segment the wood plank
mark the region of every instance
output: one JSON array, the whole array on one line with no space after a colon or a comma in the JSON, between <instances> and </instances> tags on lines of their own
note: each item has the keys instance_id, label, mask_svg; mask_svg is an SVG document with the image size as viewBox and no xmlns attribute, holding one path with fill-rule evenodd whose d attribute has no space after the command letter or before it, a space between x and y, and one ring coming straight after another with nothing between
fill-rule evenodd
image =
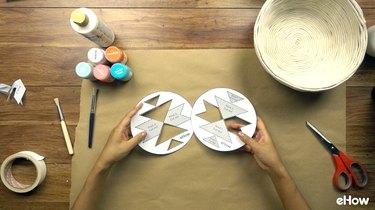
<instances>
[{"instance_id":1,"label":"wood plank","mask_svg":"<svg viewBox=\"0 0 375 210\"><path fill-rule=\"evenodd\" d=\"M69 125L77 125L79 117L80 86L68 87L28 87L26 82L26 85L27 90L23 100L24 106L18 105L13 99L9 102L6 101L6 96L2 94L0 96L0 125L29 124L58 124L59 122L56 106L53 99L57 97L60 101L61 107L62 107L66 122Z\"/></svg>"},{"instance_id":2,"label":"wood plank","mask_svg":"<svg viewBox=\"0 0 375 210\"><path fill-rule=\"evenodd\" d=\"M112 29L116 35L116 40L115 44L130 49L153 49L208 48L246 48L253 47L253 28L259 9L178 9L180 10L170 9L96 9L94 10ZM0 47L8 46L7 50L11 49L15 46L33 46L44 47L48 46L63 47L91 47L96 45L75 33L71 28L69 24L69 16L72 9L68 8L59 9L47 8L40 9L34 8L24 8L10 9L4 8L0 10L1 17L0 26ZM368 10L364 10L368 25L375 25L375 15Z\"/></svg>"},{"instance_id":3,"label":"wood plank","mask_svg":"<svg viewBox=\"0 0 375 210\"><path fill-rule=\"evenodd\" d=\"M89 1L81 0L73 1L47 0L49 1L41 0L29 0L25 1L10 1L7 3L0 3L0 7L34 7L38 8L43 7L79 7L83 5L86 7L92 7L90 8L98 7L103 8L110 7L137 8L260 8L263 4L264 0L228 0L224 1L214 0L197 0L193 1L189 0L174 1L166 0L139 0L135 1L127 0L123 1L111 0L104 1L100 0L93 0Z\"/></svg>"},{"instance_id":4,"label":"wood plank","mask_svg":"<svg viewBox=\"0 0 375 210\"><path fill-rule=\"evenodd\" d=\"M69 209L69 203L71 166L70 164L51 164L47 164L47 175L43 183L38 187L29 193L23 194L18 194L11 191L4 187L0 187L0 210L25 209Z\"/></svg>"},{"instance_id":5,"label":"wood plank","mask_svg":"<svg viewBox=\"0 0 375 210\"><path fill-rule=\"evenodd\" d=\"M368 187L371 186L372 179L373 181L375 177L372 175L370 175L369 178L369 182L370 184L363 189L357 190L359 189L351 189L344 193L347 195L347 198L350 194L352 197L363 198L369 198L369 204L366 206L352 206L342 209L367 209L371 210L375 208L375 203L374 198L375 192L374 188Z\"/></svg>"},{"instance_id":6,"label":"wood plank","mask_svg":"<svg viewBox=\"0 0 375 210\"><path fill-rule=\"evenodd\" d=\"M363 9L364 17L365 15L366 23L367 27L369 27L373 25L375 25L375 14L374 12L375 4L374 0L372 0L373 2L371 4L372 9Z\"/></svg>"},{"instance_id":7,"label":"wood plank","mask_svg":"<svg viewBox=\"0 0 375 210\"><path fill-rule=\"evenodd\" d=\"M19 209L26 210L52 210L50 209L57 210L65 210L69 209L69 202L67 201L58 202L52 201L40 201L42 202L36 201L24 202L22 198L15 199L11 198L11 200L3 204L0 208L0 210L21 210Z\"/></svg>"},{"instance_id":8,"label":"wood plank","mask_svg":"<svg viewBox=\"0 0 375 210\"><path fill-rule=\"evenodd\" d=\"M365 126L350 125L348 126L347 127L347 150L348 154L354 158L362 161L363 163L368 164L374 165L373 170L370 172L375 172L374 168L375 166L374 159L375 161L375 155L373 151L375 151L375 141L372 139L375 139L375 130L373 125Z\"/></svg>"},{"instance_id":9,"label":"wood plank","mask_svg":"<svg viewBox=\"0 0 375 210\"><path fill-rule=\"evenodd\" d=\"M45 86L50 85L54 86L57 84L61 86L79 86L82 80L76 76L74 69L76 64L82 61L86 61L86 55L88 47L71 48L53 47L25 47L5 48L0 48L0 75L2 75L0 83L10 84L17 79L21 78L26 86L26 87L35 86ZM375 86L375 57L366 56L361 66L353 76L348 80L347 85L350 86ZM16 57L24 62L15 62L13 57ZM60 56L62 55L70 55L68 56Z\"/></svg>"},{"instance_id":10,"label":"wood plank","mask_svg":"<svg viewBox=\"0 0 375 210\"><path fill-rule=\"evenodd\" d=\"M68 153L63 135L60 124L56 122L49 125L45 124L16 125L0 125L0 129L1 137L0 146L1 150L0 155L0 160L3 161L7 157L18 152L23 151L32 151L38 153L46 158L46 163L55 164L67 164L71 163L71 157ZM75 137L75 131L76 125L68 125L69 134L71 139L72 143L74 143Z\"/></svg>"},{"instance_id":11,"label":"wood plank","mask_svg":"<svg viewBox=\"0 0 375 210\"><path fill-rule=\"evenodd\" d=\"M75 65L82 61L87 61L87 52L89 48L73 48L51 47L15 47L11 48L5 47L0 47L0 67L1 83L3 83L11 85L17 79L21 78L26 87L39 86L79 86L82 80L75 75Z\"/></svg>"},{"instance_id":12,"label":"wood plank","mask_svg":"<svg viewBox=\"0 0 375 210\"><path fill-rule=\"evenodd\" d=\"M375 57L373 57L366 55L360 67L354 75L348 80L347 85L350 86L375 86Z\"/></svg>"},{"instance_id":13,"label":"wood plank","mask_svg":"<svg viewBox=\"0 0 375 210\"><path fill-rule=\"evenodd\" d=\"M116 35L116 45L129 49L154 49L199 48L247 48L252 46L252 32L255 20L258 13L258 9L212 9L208 10L202 9L151 9L96 9L95 11L112 29ZM73 48L78 47L91 47L96 45L73 31L69 24L69 17L72 10L67 8L59 9L43 8L45 9L27 8L19 8L17 9L0 9L1 18L0 25L0 47L4 47L8 50L14 47L28 47L32 46L43 47L47 46Z\"/></svg>"},{"instance_id":14,"label":"wood plank","mask_svg":"<svg viewBox=\"0 0 375 210\"><path fill-rule=\"evenodd\" d=\"M82 0L72 1L48 0L50 1L40 0L17 1L7 0L10 1L6 3L2 2L0 3L0 7L34 7L38 8L45 7L81 7L83 4L86 7L97 7L104 8L108 7L141 8L261 8L265 0L228 0L224 1L216 0L197 0L193 1L189 0L176 1L164 0L141 0L133 1L127 0L123 1L109 0L105 1L101 0L94 0L88 1ZM375 8L375 2L372 0L357 0L358 4L363 8Z\"/></svg>"},{"instance_id":15,"label":"wood plank","mask_svg":"<svg viewBox=\"0 0 375 210\"><path fill-rule=\"evenodd\" d=\"M358 69L356 73L347 81L347 86L363 86L374 87L375 85L375 69L363 70L365 69Z\"/></svg>"},{"instance_id":16,"label":"wood plank","mask_svg":"<svg viewBox=\"0 0 375 210\"><path fill-rule=\"evenodd\" d=\"M371 98L371 93L372 87L365 86L367 87L347 87L347 103L346 107L347 111L346 112L347 114L346 118L347 122L347 126L371 126L375 129L375 102Z\"/></svg>"},{"instance_id":17,"label":"wood plank","mask_svg":"<svg viewBox=\"0 0 375 210\"><path fill-rule=\"evenodd\" d=\"M375 205L374 199L375 193L375 186L373 185L371 180L375 180L375 155L373 151L375 150L375 132L375 104L371 99L370 93L371 87L367 85L369 80L365 79L361 80L355 77L355 86L347 86L347 114L346 145L347 153L351 158L359 160L365 165L369 178L369 185L363 190L356 190L352 189L345 193L352 196L370 198L369 210ZM366 66L372 63L369 63L365 63ZM347 83L353 85L351 81ZM372 67L368 69L373 69Z\"/></svg>"}]
</instances>

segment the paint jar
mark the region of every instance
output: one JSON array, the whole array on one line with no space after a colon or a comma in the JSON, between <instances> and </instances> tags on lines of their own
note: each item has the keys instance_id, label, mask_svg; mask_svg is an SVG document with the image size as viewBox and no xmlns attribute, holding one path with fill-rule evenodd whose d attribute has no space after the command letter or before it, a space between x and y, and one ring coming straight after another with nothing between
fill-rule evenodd
<instances>
[{"instance_id":1,"label":"paint jar","mask_svg":"<svg viewBox=\"0 0 375 210\"><path fill-rule=\"evenodd\" d=\"M99 64L103 64L107 63L107 61L105 57L105 51L103 49L99 48L92 48L88 51L87 55L89 62L93 63L95 65Z\"/></svg>"},{"instance_id":2,"label":"paint jar","mask_svg":"<svg viewBox=\"0 0 375 210\"><path fill-rule=\"evenodd\" d=\"M124 64L120 63L115 63L117 64L113 64L110 70L111 71L111 75L116 79L123 81L128 81L132 78L133 74L131 68Z\"/></svg>"},{"instance_id":3,"label":"paint jar","mask_svg":"<svg viewBox=\"0 0 375 210\"><path fill-rule=\"evenodd\" d=\"M110 83L114 81L116 79L112 77L110 71L110 67L106 65L100 64L99 64L95 66L93 71L94 77L98 80L106 83Z\"/></svg>"},{"instance_id":4,"label":"paint jar","mask_svg":"<svg viewBox=\"0 0 375 210\"><path fill-rule=\"evenodd\" d=\"M76 74L81 78L85 79L96 80L93 74L93 68L94 68L92 64L85 62L81 62L76 65L75 70Z\"/></svg>"},{"instance_id":5,"label":"paint jar","mask_svg":"<svg viewBox=\"0 0 375 210\"><path fill-rule=\"evenodd\" d=\"M123 51L123 50L115 46L109 46L105 51L105 56L108 61L114 64L115 63L122 63L126 64L128 60L127 56L126 55Z\"/></svg>"},{"instance_id":6,"label":"paint jar","mask_svg":"<svg viewBox=\"0 0 375 210\"><path fill-rule=\"evenodd\" d=\"M84 36L98 45L102 47L108 47L113 43L115 39L115 35L111 29L102 21L101 21L91 9L85 8L80 8L75 10L71 13L70 22L72 28L78 33Z\"/></svg>"}]
</instances>

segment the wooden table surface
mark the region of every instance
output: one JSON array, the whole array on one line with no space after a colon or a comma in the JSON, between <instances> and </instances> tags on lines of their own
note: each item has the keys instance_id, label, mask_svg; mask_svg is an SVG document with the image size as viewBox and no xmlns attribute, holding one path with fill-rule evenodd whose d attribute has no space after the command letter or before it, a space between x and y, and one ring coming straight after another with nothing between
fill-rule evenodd
<instances>
[{"instance_id":1,"label":"wooden table surface","mask_svg":"<svg viewBox=\"0 0 375 210\"><path fill-rule=\"evenodd\" d=\"M48 172L44 183L29 194L15 194L0 184L0 209L69 209L69 194L71 183L71 157L67 152L53 100L56 96L60 99L70 134L73 140L79 116L80 79L75 75L74 68L77 63L86 60L86 50L96 45L71 30L69 22L70 14L73 9L83 6L91 8L117 33L115 45L128 49L202 49L253 48L253 29L256 18L264 0L235 0L231 1L207 0L135 0L121 1L109 0L105 1L93 0L66 1L54 0L17 0L0 3L0 83L10 84L21 77L27 89L23 107L18 105L13 101L7 103L5 95L0 95L0 162L10 155L23 150L30 150L45 156ZM375 203L375 103L371 99L371 91L375 83L375 58L366 56L363 64L357 72L346 84L347 153L366 164L370 178L368 187L363 190L352 190L347 193L353 196L370 198L368 209L374 209ZM367 26L375 25L375 0L358 0L367 21ZM20 166L14 169L15 173L26 179L32 175L33 168L28 165L24 167Z\"/></svg>"}]
</instances>

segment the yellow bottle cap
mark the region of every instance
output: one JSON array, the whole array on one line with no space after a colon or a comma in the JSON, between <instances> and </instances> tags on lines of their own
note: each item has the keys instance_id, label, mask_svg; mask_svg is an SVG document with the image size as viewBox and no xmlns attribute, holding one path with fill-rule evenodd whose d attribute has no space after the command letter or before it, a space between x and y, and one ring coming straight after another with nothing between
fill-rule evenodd
<instances>
[{"instance_id":1,"label":"yellow bottle cap","mask_svg":"<svg viewBox=\"0 0 375 210\"><path fill-rule=\"evenodd\" d=\"M85 13L81 11L78 9L74 10L71 14L71 20L75 23L81 26L83 26L87 25L88 21L88 19Z\"/></svg>"}]
</instances>

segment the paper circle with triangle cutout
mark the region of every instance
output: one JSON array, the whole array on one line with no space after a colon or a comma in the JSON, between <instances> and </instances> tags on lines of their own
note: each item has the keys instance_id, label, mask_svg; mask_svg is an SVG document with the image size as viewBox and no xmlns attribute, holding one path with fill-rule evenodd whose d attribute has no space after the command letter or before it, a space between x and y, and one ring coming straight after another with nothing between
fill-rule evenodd
<instances>
[{"instance_id":1,"label":"paper circle with triangle cutout","mask_svg":"<svg viewBox=\"0 0 375 210\"><path fill-rule=\"evenodd\" d=\"M254 133L256 128L256 113L254 107L248 99L240 93L234 90L226 88L215 88L217 89L212 89L206 92L198 98L193 107L191 120L194 133L200 141L206 146L214 150L221 151L233 151L243 146L244 144L237 135L238 131L231 131L228 125L234 122L243 124L245 126L241 128L241 131L251 137Z\"/></svg>"},{"instance_id":2,"label":"paper circle with triangle cutout","mask_svg":"<svg viewBox=\"0 0 375 210\"><path fill-rule=\"evenodd\" d=\"M139 143L139 146L150 153L161 155L172 153L180 149L187 144L193 134L191 122L191 115L192 107L183 97L171 92L157 92L149 95L142 99L139 103L143 103L142 107L131 120L131 132L133 137L143 131L147 132L145 139Z\"/></svg>"}]
</instances>

